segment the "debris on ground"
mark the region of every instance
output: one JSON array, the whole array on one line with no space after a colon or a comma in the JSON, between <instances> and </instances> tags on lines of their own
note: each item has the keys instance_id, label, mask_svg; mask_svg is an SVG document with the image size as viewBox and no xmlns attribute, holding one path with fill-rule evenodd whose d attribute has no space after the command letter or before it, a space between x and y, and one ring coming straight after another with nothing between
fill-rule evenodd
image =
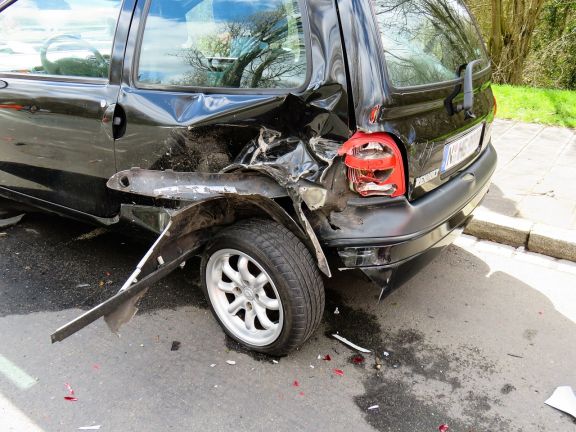
<instances>
[{"instance_id":1,"label":"debris on ground","mask_svg":"<svg viewBox=\"0 0 576 432\"><path fill-rule=\"evenodd\" d=\"M235 365L236 363L236 361L230 360L226 360L226 363L230 365Z\"/></svg>"},{"instance_id":2,"label":"debris on ground","mask_svg":"<svg viewBox=\"0 0 576 432\"><path fill-rule=\"evenodd\" d=\"M508 394L517 389L516 388L516 387L510 384L505 384L501 389L501 393L504 394Z\"/></svg>"},{"instance_id":3,"label":"debris on ground","mask_svg":"<svg viewBox=\"0 0 576 432\"><path fill-rule=\"evenodd\" d=\"M365 353L370 353L371 351L367 349L361 347L355 344L343 337L337 334L332 334L333 337L338 340L352 348L360 352Z\"/></svg>"},{"instance_id":4,"label":"debris on ground","mask_svg":"<svg viewBox=\"0 0 576 432\"><path fill-rule=\"evenodd\" d=\"M293 384L292 385L292 386L297 387L301 386L300 385L298 380L294 380Z\"/></svg>"},{"instance_id":5,"label":"debris on ground","mask_svg":"<svg viewBox=\"0 0 576 432\"><path fill-rule=\"evenodd\" d=\"M10 227L11 226L15 225L20 222L20 221L24 216L26 214L21 214L16 216L10 217L4 219L0 219L0 228Z\"/></svg>"},{"instance_id":6,"label":"debris on ground","mask_svg":"<svg viewBox=\"0 0 576 432\"><path fill-rule=\"evenodd\" d=\"M216 364L211 364L210 367L212 368L216 366Z\"/></svg>"},{"instance_id":7,"label":"debris on ground","mask_svg":"<svg viewBox=\"0 0 576 432\"><path fill-rule=\"evenodd\" d=\"M381 369L382 365L382 360L377 354L375 357L375 366L374 366L377 370Z\"/></svg>"},{"instance_id":8,"label":"debris on ground","mask_svg":"<svg viewBox=\"0 0 576 432\"><path fill-rule=\"evenodd\" d=\"M309 364L310 368L314 369L316 367L314 365L310 364L310 366Z\"/></svg>"},{"instance_id":9,"label":"debris on ground","mask_svg":"<svg viewBox=\"0 0 576 432\"><path fill-rule=\"evenodd\" d=\"M363 364L365 360L365 358L363 356L359 355L352 357L352 363L355 364Z\"/></svg>"},{"instance_id":10,"label":"debris on ground","mask_svg":"<svg viewBox=\"0 0 576 432\"><path fill-rule=\"evenodd\" d=\"M299 391L299 396L304 396L304 392L302 390L300 393Z\"/></svg>"},{"instance_id":11,"label":"debris on ground","mask_svg":"<svg viewBox=\"0 0 576 432\"><path fill-rule=\"evenodd\" d=\"M273 359L272 362L274 364L278 364L279 362L278 361Z\"/></svg>"},{"instance_id":12,"label":"debris on ground","mask_svg":"<svg viewBox=\"0 0 576 432\"><path fill-rule=\"evenodd\" d=\"M101 227L100 227L79 236L74 239L74 241L82 241L91 240L99 236L108 232L107 228Z\"/></svg>"},{"instance_id":13,"label":"debris on ground","mask_svg":"<svg viewBox=\"0 0 576 432\"><path fill-rule=\"evenodd\" d=\"M544 403L550 406L566 413L576 418L576 396L572 390L571 386L561 386L557 387L553 393Z\"/></svg>"},{"instance_id":14,"label":"debris on ground","mask_svg":"<svg viewBox=\"0 0 576 432\"><path fill-rule=\"evenodd\" d=\"M367 409L367 410L371 411L369 410L374 410L379 408L379 405L373 405L371 407L370 405Z\"/></svg>"},{"instance_id":15,"label":"debris on ground","mask_svg":"<svg viewBox=\"0 0 576 432\"><path fill-rule=\"evenodd\" d=\"M81 283L81 284L76 285L76 288L83 288L90 287L90 284L85 283Z\"/></svg>"},{"instance_id":16,"label":"debris on ground","mask_svg":"<svg viewBox=\"0 0 576 432\"><path fill-rule=\"evenodd\" d=\"M339 307L336 307L334 313L335 315L339 315L340 313L339 309L337 308Z\"/></svg>"},{"instance_id":17,"label":"debris on ground","mask_svg":"<svg viewBox=\"0 0 576 432\"><path fill-rule=\"evenodd\" d=\"M331 361L331 356L328 354L326 354L322 359L322 360L327 361Z\"/></svg>"},{"instance_id":18,"label":"debris on ground","mask_svg":"<svg viewBox=\"0 0 576 432\"><path fill-rule=\"evenodd\" d=\"M519 358L522 359L523 357L519 355L508 353L507 355L515 358Z\"/></svg>"},{"instance_id":19,"label":"debris on ground","mask_svg":"<svg viewBox=\"0 0 576 432\"><path fill-rule=\"evenodd\" d=\"M440 424L438 428L439 432L447 432L449 430L449 426L446 424Z\"/></svg>"},{"instance_id":20,"label":"debris on ground","mask_svg":"<svg viewBox=\"0 0 576 432\"><path fill-rule=\"evenodd\" d=\"M181 342L177 341L173 341L171 347L171 351L175 351L179 350L180 346L181 346Z\"/></svg>"},{"instance_id":21,"label":"debris on ground","mask_svg":"<svg viewBox=\"0 0 576 432\"><path fill-rule=\"evenodd\" d=\"M340 369L333 369L333 371L336 375L340 376L344 376L344 371Z\"/></svg>"},{"instance_id":22,"label":"debris on ground","mask_svg":"<svg viewBox=\"0 0 576 432\"><path fill-rule=\"evenodd\" d=\"M5 232L0 232L0 237L8 236L7 235L7 233Z\"/></svg>"},{"instance_id":23,"label":"debris on ground","mask_svg":"<svg viewBox=\"0 0 576 432\"><path fill-rule=\"evenodd\" d=\"M84 426L77 428L80 430L100 430L101 426L102 425L94 425L92 426Z\"/></svg>"},{"instance_id":24,"label":"debris on ground","mask_svg":"<svg viewBox=\"0 0 576 432\"><path fill-rule=\"evenodd\" d=\"M69 395L68 396L64 396L64 399L68 401L75 401L79 400L75 397L75 393L73 389L69 383L65 383L65 386L67 390Z\"/></svg>"},{"instance_id":25,"label":"debris on ground","mask_svg":"<svg viewBox=\"0 0 576 432\"><path fill-rule=\"evenodd\" d=\"M386 351L383 352L384 357L389 357L390 355L390 353Z\"/></svg>"}]
</instances>

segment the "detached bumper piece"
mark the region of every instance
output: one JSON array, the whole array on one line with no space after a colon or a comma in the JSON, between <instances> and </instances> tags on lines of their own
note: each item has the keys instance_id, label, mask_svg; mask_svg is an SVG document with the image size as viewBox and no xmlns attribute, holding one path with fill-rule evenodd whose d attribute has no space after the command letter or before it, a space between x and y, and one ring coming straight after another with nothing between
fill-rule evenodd
<instances>
[{"instance_id":1,"label":"detached bumper piece","mask_svg":"<svg viewBox=\"0 0 576 432\"><path fill-rule=\"evenodd\" d=\"M174 211L158 208L157 220L166 222L158 238L141 260L133 272L120 289L117 294L55 331L51 336L52 343L61 341L85 327L103 316L111 331L117 333L121 325L127 323L137 312L137 304L151 286L174 270L183 262L192 257L205 242L212 232L210 229L202 229L213 226L215 221L226 222L221 218L227 213L221 208L225 203L220 200L213 200L210 207L204 202L190 205L179 210Z\"/></svg>"}]
</instances>

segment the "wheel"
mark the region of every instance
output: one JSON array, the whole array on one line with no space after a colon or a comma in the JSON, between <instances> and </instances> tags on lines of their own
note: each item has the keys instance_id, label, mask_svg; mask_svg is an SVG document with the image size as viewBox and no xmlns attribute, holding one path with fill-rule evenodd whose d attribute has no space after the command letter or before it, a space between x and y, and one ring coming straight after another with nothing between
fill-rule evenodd
<instances>
[{"instance_id":1,"label":"wheel","mask_svg":"<svg viewBox=\"0 0 576 432\"><path fill-rule=\"evenodd\" d=\"M262 219L248 219L239 222L219 232L207 246L202 259L201 270L202 287L214 315L229 336L252 350L275 355L284 355L304 343L319 325L324 308L325 299L322 279L315 262L305 245L290 231L276 222Z\"/></svg>"}]
</instances>

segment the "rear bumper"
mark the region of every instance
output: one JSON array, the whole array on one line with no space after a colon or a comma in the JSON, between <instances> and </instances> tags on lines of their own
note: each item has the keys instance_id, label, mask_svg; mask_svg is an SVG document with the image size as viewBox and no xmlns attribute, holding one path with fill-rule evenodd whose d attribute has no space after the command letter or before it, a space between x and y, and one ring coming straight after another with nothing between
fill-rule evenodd
<instances>
[{"instance_id":1,"label":"rear bumper","mask_svg":"<svg viewBox=\"0 0 576 432\"><path fill-rule=\"evenodd\" d=\"M445 184L421 198L411 203L404 198L395 200L375 200L359 199L349 203L348 207L342 212L331 214L330 225L318 227L317 234L323 245L337 256L339 268L359 268L367 274L377 271L385 272L403 267L415 267L416 262L406 265L411 261L425 261L422 255L427 254L426 258L433 258L438 251L451 242L466 224L472 212L481 202L488 190L491 177L496 167L497 157L493 146L489 145L476 161Z\"/></svg>"}]
</instances>

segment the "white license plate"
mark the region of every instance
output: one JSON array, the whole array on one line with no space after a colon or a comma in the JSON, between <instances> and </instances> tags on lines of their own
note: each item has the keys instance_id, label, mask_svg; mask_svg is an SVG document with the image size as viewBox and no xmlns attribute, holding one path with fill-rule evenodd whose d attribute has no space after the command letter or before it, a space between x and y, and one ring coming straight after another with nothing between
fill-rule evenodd
<instances>
[{"instance_id":1,"label":"white license plate","mask_svg":"<svg viewBox=\"0 0 576 432\"><path fill-rule=\"evenodd\" d=\"M482 124L464 136L455 141L448 144L444 147L443 159L441 167L441 172L443 173L456 166L473 154L479 147L483 128L483 124Z\"/></svg>"}]
</instances>

